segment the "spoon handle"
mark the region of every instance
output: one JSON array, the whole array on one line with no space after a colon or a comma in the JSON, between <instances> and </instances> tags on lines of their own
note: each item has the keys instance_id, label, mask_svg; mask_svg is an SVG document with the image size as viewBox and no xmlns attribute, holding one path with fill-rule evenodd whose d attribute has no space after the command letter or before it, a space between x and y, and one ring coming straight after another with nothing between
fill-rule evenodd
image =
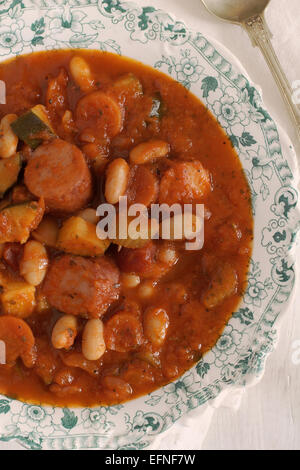
<instances>
[{"instance_id":1,"label":"spoon handle","mask_svg":"<svg viewBox=\"0 0 300 470\"><path fill-rule=\"evenodd\" d=\"M298 139L298 145L300 142L300 107L294 104L292 97L293 92L288 80L280 64L271 42L271 34L265 21L263 15L255 15L247 20L244 24L244 26L248 33L254 45L259 47L265 58L275 79L277 84L288 107L291 116L296 126Z\"/></svg>"}]
</instances>

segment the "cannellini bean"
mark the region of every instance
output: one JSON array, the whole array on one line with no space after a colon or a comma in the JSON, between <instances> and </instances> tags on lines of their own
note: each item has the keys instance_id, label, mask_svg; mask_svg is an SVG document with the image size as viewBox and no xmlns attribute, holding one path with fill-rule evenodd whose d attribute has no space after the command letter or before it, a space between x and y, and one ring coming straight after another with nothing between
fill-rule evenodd
<instances>
[{"instance_id":1,"label":"cannellini bean","mask_svg":"<svg viewBox=\"0 0 300 470\"><path fill-rule=\"evenodd\" d=\"M145 299L149 298L153 296L155 291L155 282L151 281L144 281L140 286L138 292L139 296L141 299Z\"/></svg>"},{"instance_id":2,"label":"cannellini bean","mask_svg":"<svg viewBox=\"0 0 300 470\"><path fill-rule=\"evenodd\" d=\"M70 70L74 80L83 92L87 92L94 89L94 81L91 70L88 64L82 57L78 56L74 56L70 62Z\"/></svg>"},{"instance_id":3,"label":"cannellini bean","mask_svg":"<svg viewBox=\"0 0 300 470\"><path fill-rule=\"evenodd\" d=\"M96 225L98 223L99 219L99 218L96 214L96 210L92 208L88 208L83 210L78 213L78 216L88 222Z\"/></svg>"},{"instance_id":4,"label":"cannellini bean","mask_svg":"<svg viewBox=\"0 0 300 470\"><path fill-rule=\"evenodd\" d=\"M176 251L174 247L170 245L165 245L167 246L162 246L159 250L158 257L159 261L169 266L172 266L176 264L178 260L178 256Z\"/></svg>"},{"instance_id":5,"label":"cannellini bean","mask_svg":"<svg viewBox=\"0 0 300 470\"><path fill-rule=\"evenodd\" d=\"M169 323L169 318L167 313L164 309L160 308L151 308L146 309L144 316L144 324L143 322L144 330L145 335L155 347L160 347L165 340Z\"/></svg>"},{"instance_id":6,"label":"cannellini bean","mask_svg":"<svg viewBox=\"0 0 300 470\"><path fill-rule=\"evenodd\" d=\"M32 240L26 243L24 248L23 255L20 262L20 273L29 284L36 286L40 284L43 280L46 274L47 269L48 265L48 257L47 252L45 248L40 242Z\"/></svg>"},{"instance_id":7,"label":"cannellini bean","mask_svg":"<svg viewBox=\"0 0 300 470\"><path fill-rule=\"evenodd\" d=\"M122 285L126 288L133 288L137 287L140 283L140 278L137 274L131 273L122 273L121 278Z\"/></svg>"},{"instance_id":8,"label":"cannellini bean","mask_svg":"<svg viewBox=\"0 0 300 470\"><path fill-rule=\"evenodd\" d=\"M85 358L89 360L97 360L105 353L106 347L104 339L103 322L99 319L90 319L86 324L83 331L82 342L82 352Z\"/></svg>"},{"instance_id":9,"label":"cannellini bean","mask_svg":"<svg viewBox=\"0 0 300 470\"><path fill-rule=\"evenodd\" d=\"M124 195L127 186L129 175L129 166L125 160L121 158L116 158L108 167L106 176L105 191L105 195L107 202L111 204L115 204L119 202L119 198Z\"/></svg>"},{"instance_id":10,"label":"cannellini bean","mask_svg":"<svg viewBox=\"0 0 300 470\"><path fill-rule=\"evenodd\" d=\"M158 158L165 157L169 153L170 149L170 145L166 142L159 140L150 140L152 141L145 142L138 145L130 152L130 159L131 163L138 164L142 164L151 162Z\"/></svg>"},{"instance_id":11,"label":"cannellini bean","mask_svg":"<svg viewBox=\"0 0 300 470\"><path fill-rule=\"evenodd\" d=\"M76 130L75 122L74 121L72 112L70 110L66 110L63 115L62 118L62 124L65 131L66 132L75 132Z\"/></svg>"},{"instance_id":12,"label":"cannellini bean","mask_svg":"<svg viewBox=\"0 0 300 470\"><path fill-rule=\"evenodd\" d=\"M8 158L12 156L16 153L18 142L18 137L14 133L11 128L10 124L17 119L17 115L13 114L8 114L2 118L0 125L0 158Z\"/></svg>"},{"instance_id":13,"label":"cannellini bean","mask_svg":"<svg viewBox=\"0 0 300 470\"><path fill-rule=\"evenodd\" d=\"M57 321L53 329L52 334L52 344L55 349L69 349L74 343L75 339L77 335L77 320L75 316L71 315L64 315Z\"/></svg>"}]
</instances>

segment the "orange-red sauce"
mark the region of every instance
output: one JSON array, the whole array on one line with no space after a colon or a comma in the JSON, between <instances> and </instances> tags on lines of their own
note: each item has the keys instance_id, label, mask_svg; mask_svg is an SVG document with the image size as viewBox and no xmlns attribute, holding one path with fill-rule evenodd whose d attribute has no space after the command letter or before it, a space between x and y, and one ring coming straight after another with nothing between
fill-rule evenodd
<instances>
[{"instance_id":1,"label":"orange-red sauce","mask_svg":"<svg viewBox=\"0 0 300 470\"><path fill-rule=\"evenodd\" d=\"M70 79L66 88L67 107L74 115L78 100L84 95L71 77L69 63L72 56L79 55L87 60L97 81L96 88L108 92L117 78L131 72L141 81L143 96L127 98L124 109L125 117L122 134L110 139L103 133L100 144L107 156L107 162L120 157L128 160L129 152L136 144L156 138L168 142L171 147L170 159L175 162L200 160L203 166L210 173L212 190L203 200L209 216L205 222L205 241L203 249L198 252L184 251L182 243L178 244L179 262L165 275L155 280L155 292L148 300L139 297L139 287L132 289L122 287L121 295L102 318L105 323L126 304L125 311L140 310L141 320L147 307L161 307L167 311L170 323L164 345L156 351L156 364L147 357L147 342L128 352L107 351L97 364L89 363L85 371L80 366L81 350L81 332L77 337L74 345L69 352L55 350L51 343L51 331L60 313L53 308L34 313L25 320L32 329L38 347L39 367L26 368L20 359L13 365L0 367L0 392L26 401L60 406L75 405L83 406L121 402L147 393L177 378L194 364L215 344L240 301L245 287L248 263L251 252L253 222L249 188L240 161L228 138L215 119L202 103L180 84L154 69L129 59L97 51L66 50L37 53L24 56L0 64L0 79L6 82L8 103L0 107L0 118L9 113L22 114L36 104L44 104L47 108L46 95L49 79L57 76L63 67ZM235 291L214 308L208 309L203 304L203 296L211 283L214 272L227 263L236 271L238 282ZM83 148L79 132L67 133L61 123L61 113L54 114L53 107L50 111L53 127L59 137ZM90 155L86 155L94 178L94 198L90 205L96 208L99 201L99 181L105 177L105 164L93 170ZM159 94L163 104L162 117L149 119L153 98ZM117 258L117 249L112 246L106 256ZM158 183L165 168L155 168ZM58 252L47 248L51 262ZM61 358L69 356L74 360L67 365ZM2 259L2 269L10 269L6 263ZM82 318L78 321L82 327L87 320ZM144 187L140 181L140 191ZM65 217L60 215L59 222Z\"/></svg>"}]
</instances>

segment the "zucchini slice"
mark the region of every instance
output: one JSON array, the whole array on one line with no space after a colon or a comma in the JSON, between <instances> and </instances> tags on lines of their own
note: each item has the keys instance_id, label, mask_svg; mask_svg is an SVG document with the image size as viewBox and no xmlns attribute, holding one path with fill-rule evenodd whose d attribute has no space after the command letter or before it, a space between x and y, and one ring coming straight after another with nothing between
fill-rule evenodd
<instances>
[{"instance_id":1,"label":"zucchini slice","mask_svg":"<svg viewBox=\"0 0 300 470\"><path fill-rule=\"evenodd\" d=\"M89 222L80 217L73 216L65 221L58 235L57 248L63 251L77 255L95 257L93 256L103 255L110 244L110 240L102 240L97 237L96 229L96 225Z\"/></svg>"},{"instance_id":2,"label":"zucchini slice","mask_svg":"<svg viewBox=\"0 0 300 470\"><path fill-rule=\"evenodd\" d=\"M31 201L6 207L0 211L0 243L13 242L25 243L28 239L31 231L37 227L41 221L44 214L45 208L44 200L40 199L39 201Z\"/></svg>"},{"instance_id":3,"label":"zucchini slice","mask_svg":"<svg viewBox=\"0 0 300 470\"><path fill-rule=\"evenodd\" d=\"M3 197L4 193L17 181L18 177L21 167L21 159L19 154L15 154L15 155L9 158L0 160L0 197Z\"/></svg>"},{"instance_id":4,"label":"zucchini slice","mask_svg":"<svg viewBox=\"0 0 300 470\"><path fill-rule=\"evenodd\" d=\"M43 141L55 136L55 133L51 125L47 112L46 108L42 105L37 105L11 123L11 127L13 131L16 135L33 149L39 146Z\"/></svg>"}]
</instances>

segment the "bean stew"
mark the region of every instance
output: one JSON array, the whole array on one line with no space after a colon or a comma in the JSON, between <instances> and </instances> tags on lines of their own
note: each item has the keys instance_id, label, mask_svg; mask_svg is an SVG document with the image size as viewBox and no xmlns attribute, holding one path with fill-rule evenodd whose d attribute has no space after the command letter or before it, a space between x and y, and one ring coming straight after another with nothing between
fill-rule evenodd
<instances>
[{"instance_id":1,"label":"bean stew","mask_svg":"<svg viewBox=\"0 0 300 470\"><path fill-rule=\"evenodd\" d=\"M0 393L29 402L63 406L88 406L117 404L148 393L176 379L201 359L217 342L226 324L238 307L247 283L247 272L252 249L253 227L250 190L240 162L231 142L217 121L200 100L176 81L152 68L129 59L105 52L78 49L40 52L18 57L0 64L0 79L6 83L6 104L0 104L0 339L6 346L6 362L0 366ZM184 240L169 240L99 239L96 230L99 219L96 210L101 203L108 203L117 208L120 196L127 196L128 204L144 204L149 210L152 204L204 204L204 247L193 252L186 249Z\"/></svg>"}]
</instances>

